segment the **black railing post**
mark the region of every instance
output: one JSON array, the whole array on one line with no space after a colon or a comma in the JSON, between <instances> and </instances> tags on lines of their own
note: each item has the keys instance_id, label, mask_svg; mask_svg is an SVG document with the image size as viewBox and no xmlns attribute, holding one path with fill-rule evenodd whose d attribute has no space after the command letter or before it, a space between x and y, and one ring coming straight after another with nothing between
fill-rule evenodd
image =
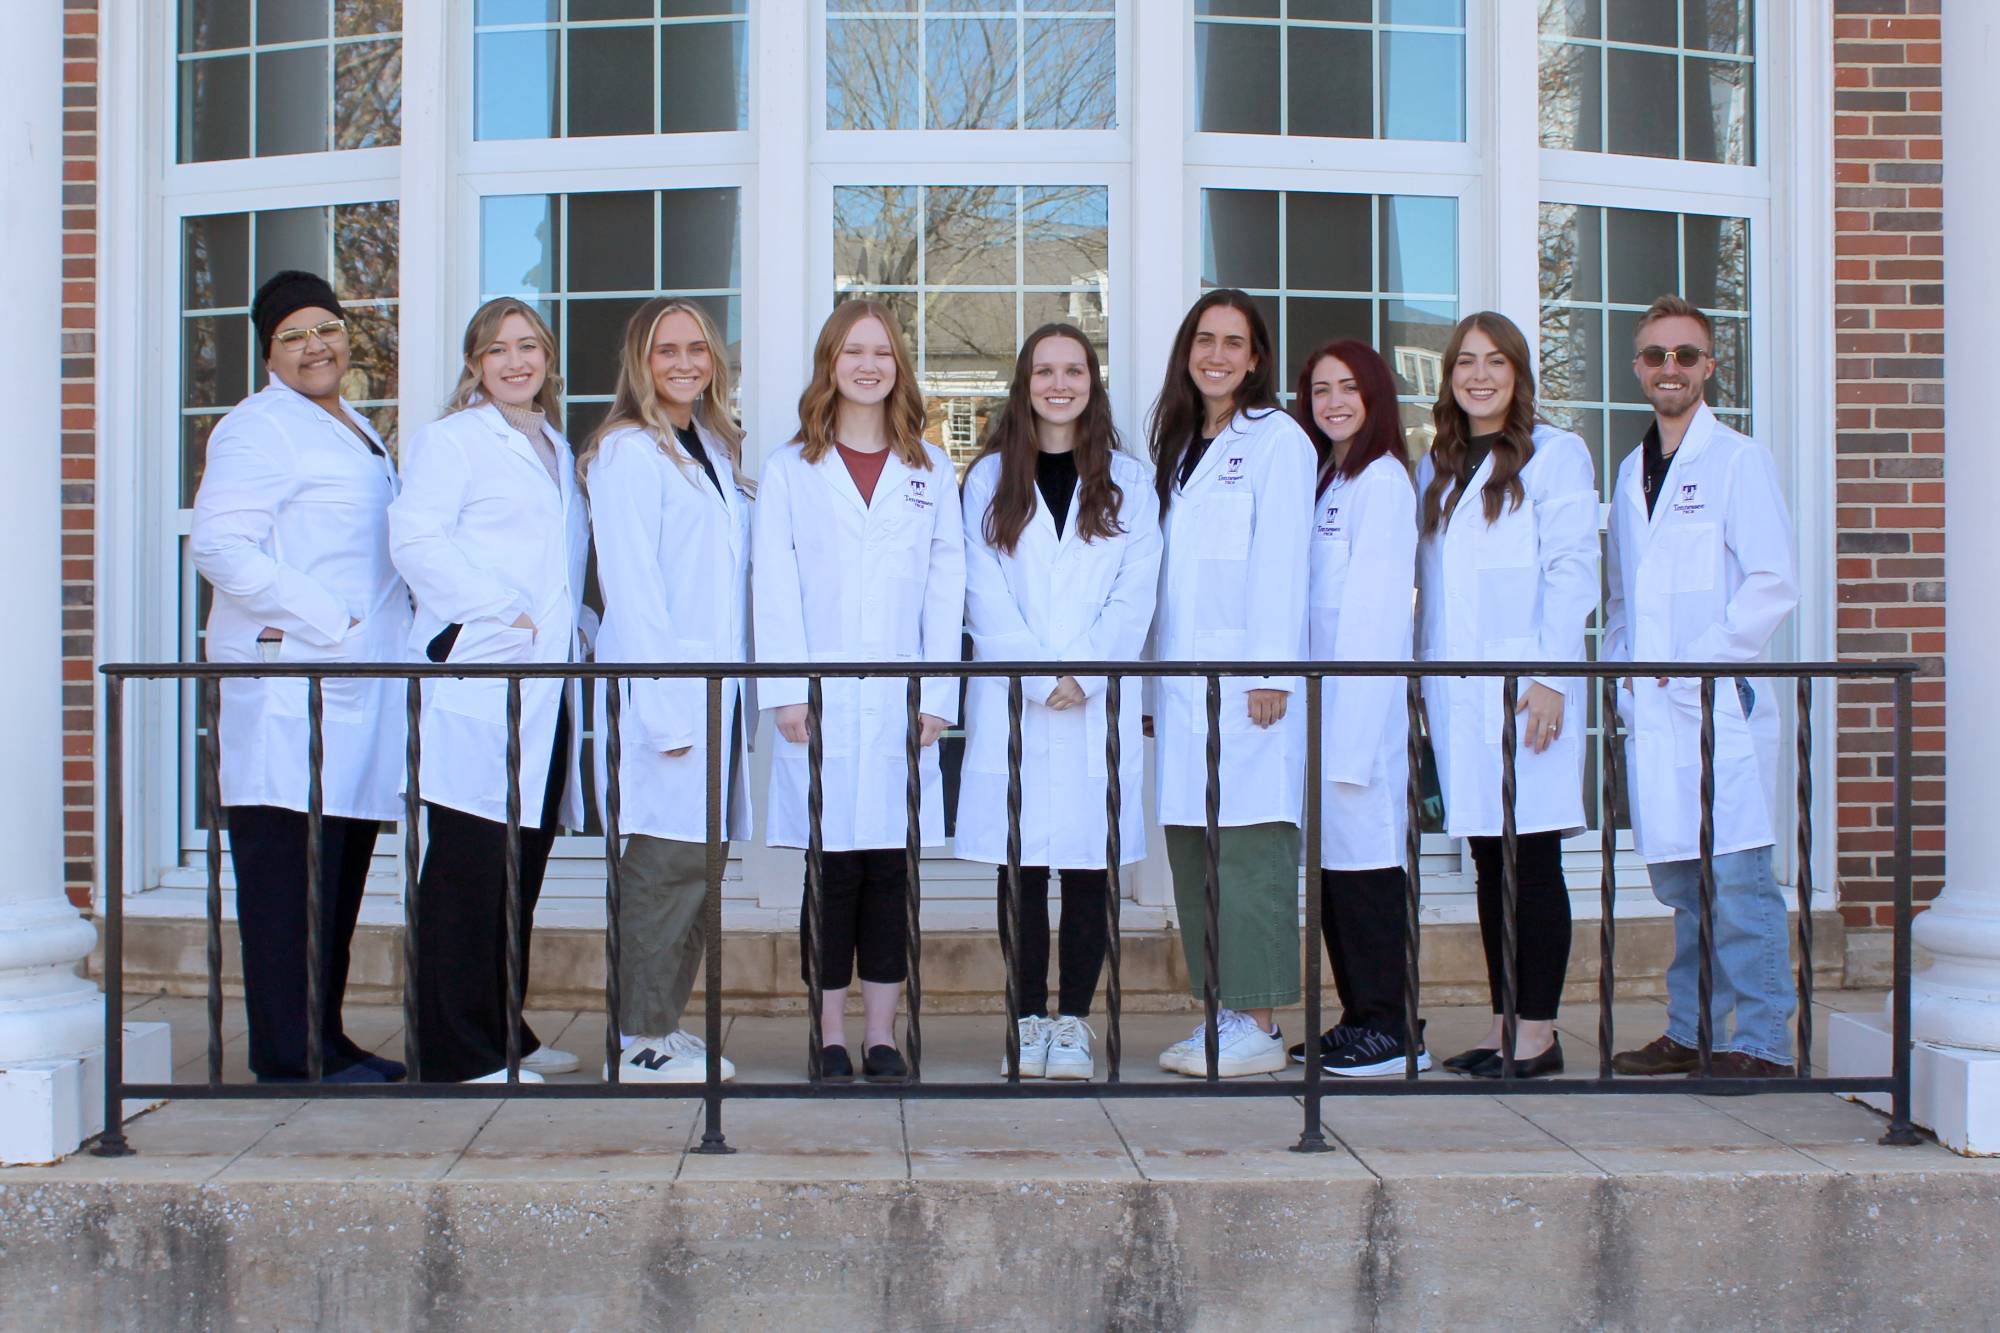
<instances>
[{"instance_id":1,"label":"black railing post","mask_svg":"<svg viewBox=\"0 0 2000 1333\"><path fill-rule=\"evenodd\" d=\"M523 1006L521 953L525 940L521 917L522 883L520 741L522 702L522 678L511 674L506 678L505 811L504 875L506 1020L505 1047L507 1084L511 1087L520 1084L520 1033Z\"/></svg>"},{"instance_id":2,"label":"black railing post","mask_svg":"<svg viewBox=\"0 0 2000 1333\"><path fill-rule=\"evenodd\" d=\"M1698 930L1698 960L1697 1077L1710 1078L1713 1052L1714 920L1715 879L1714 874L1714 727L1715 677L1707 674L1699 679L1699 735Z\"/></svg>"},{"instance_id":3,"label":"black railing post","mask_svg":"<svg viewBox=\"0 0 2000 1333\"><path fill-rule=\"evenodd\" d=\"M1599 1051L1599 1079L1610 1080L1613 1076L1611 1061L1615 1039L1614 1008L1616 993L1615 962L1616 848L1617 678L1608 676L1600 679L1599 700L1601 713L1600 802L1600 956L1598 1041Z\"/></svg>"},{"instance_id":4,"label":"black railing post","mask_svg":"<svg viewBox=\"0 0 2000 1333\"><path fill-rule=\"evenodd\" d=\"M207 676L196 683L205 722L199 753L200 763L197 786L201 818L205 831L204 857L206 873L205 911L207 1080L212 1087L223 1082L223 975L221 864L221 805L219 795L219 680Z\"/></svg>"},{"instance_id":5,"label":"black railing post","mask_svg":"<svg viewBox=\"0 0 2000 1333\"><path fill-rule=\"evenodd\" d=\"M623 1057L622 998L620 972L622 965L622 856L620 822L622 811L622 695L626 682L624 678L606 676L605 683L604 736L602 743L605 751L604 839L606 863L605 1002L605 1082L615 1087L621 1080Z\"/></svg>"},{"instance_id":6,"label":"black railing post","mask_svg":"<svg viewBox=\"0 0 2000 1333\"><path fill-rule=\"evenodd\" d=\"M723 779L727 764L734 762L733 749L725 753L722 720L723 678L712 674L706 678L707 750L707 819L706 890L704 903L705 937L705 1014L704 1129L701 1141L692 1151L703 1154L726 1154L735 1151L727 1144L722 1128L722 947L721 928L722 884L727 852L724 811L728 783Z\"/></svg>"},{"instance_id":7,"label":"black railing post","mask_svg":"<svg viewBox=\"0 0 2000 1333\"><path fill-rule=\"evenodd\" d=\"M1306 690L1305 859L1305 935L1306 975L1304 1032L1305 1070L1304 1120L1301 1135L1293 1150L1306 1153L1331 1151L1322 1127L1321 1086L1324 1079L1319 1042L1322 1013L1322 902L1323 882L1321 835L1323 812L1322 698L1323 678L1315 674L1303 678Z\"/></svg>"},{"instance_id":8,"label":"black railing post","mask_svg":"<svg viewBox=\"0 0 2000 1333\"><path fill-rule=\"evenodd\" d=\"M419 884L421 869L419 822L421 817L420 764L421 679L413 676L406 680L405 703L406 746L406 777L403 820L404 930L402 943L403 983L404 1054L409 1080L421 1081L421 1043L419 1029Z\"/></svg>"},{"instance_id":9,"label":"black railing post","mask_svg":"<svg viewBox=\"0 0 2000 1333\"><path fill-rule=\"evenodd\" d=\"M98 1157L121 1157L135 1154L123 1130L123 1000L124 794L123 677L106 675L104 685L104 915L105 919L104 1006L105 1041L103 1127L90 1152Z\"/></svg>"},{"instance_id":10,"label":"black railing post","mask_svg":"<svg viewBox=\"0 0 2000 1333\"><path fill-rule=\"evenodd\" d=\"M1021 946L1021 788L1023 681L1019 675L1009 675L1007 693L1008 724L1006 813L1008 822L1000 920L1000 940L1003 959L1006 1029L1003 1039L1003 1064L1008 1084L1017 1087L1020 1081L1019 1008L1019 981L1016 970Z\"/></svg>"},{"instance_id":11,"label":"black railing post","mask_svg":"<svg viewBox=\"0 0 2000 1333\"><path fill-rule=\"evenodd\" d=\"M1106 862L1107 966L1106 1000L1108 1017L1107 1048L1108 1065L1107 1082L1114 1085L1120 1082L1122 992L1120 970L1120 939L1122 840L1122 804L1120 715L1122 698L1122 679L1114 674L1107 678L1105 699L1107 788L1106 795Z\"/></svg>"},{"instance_id":12,"label":"black railing post","mask_svg":"<svg viewBox=\"0 0 2000 1333\"><path fill-rule=\"evenodd\" d=\"M1892 1108L1890 1125L1880 1141L1886 1145L1911 1146L1920 1141L1912 1121L1911 1065L1913 1056L1911 996L1913 888L1912 879L1912 777L1914 668L1904 668L1894 677L1895 767L1893 776L1895 821L1894 854L1894 961L1892 1019Z\"/></svg>"},{"instance_id":13,"label":"black railing post","mask_svg":"<svg viewBox=\"0 0 2000 1333\"><path fill-rule=\"evenodd\" d=\"M921 1022L921 908L922 803L921 679L913 674L906 678L906 827L905 850L906 891L905 896L906 938L906 1044L909 1050L908 1081L921 1079L922 1045ZM942 734L933 744L943 745Z\"/></svg>"},{"instance_id":14,"label":"black railing post","mask_svg":"<svg viewBox=\"0 0 2000 1333\"><path fill-rule=\"evenodd\" d=\"M313 674L307 680L308 774L306 841L306 916L305 945L307 956L307 1030L306 1035L307 1081L314 1085L324 1081L324 1047L326 932L322 915L325 890L323 871L323 819L324 710L322 677Z\"/></svg>"},{"instance_id":15,"label":"black railing post","mask_svg":"<svg viewBox=\"0 0 2000 1333\"><path fill-rule=\"evenodd\" d=\"M1518 679L1509 673L1502 680L1502 765L1501 782L1502 868L1501 901L1502 935L1502 1045L1500 1055L1503 1079L1511 1080L1515 1073L1515 1051L1518 1022L1518 840L1515 805L1516 791Z\"/></svg>"},{"instance_id":16,"label":"black railing post","mask_svg":"<svg viewBox=\"0 0 2000 1333\"><path fill-rule=\"evenodd\" d=\"M817 673L807 677L808 843L806 853L806 884L802 957L808 991L808 1079L815 1087L823 1080L823 996L820 960L823 936L822 906L824 865L823 836L823 681Z\"/></svg>"},{"instance_id":17,"label":"black railing post","mask_svg":"<svg viewBox=\"0 0 2000 1333\"><path fill-rule=\"evenodd\" d=\"M1419 1017L1420 997L1421 790L1422 703L1420 677L1406 677L1405 705L1407 725L1405 755L1407 767L1405 789L1406 810L1404 951L1405 955L1404 1018L1405 1022L1405 1080L1414 1081L1418 1076L1418 1054L1423 1026Z\"/></svg>"},{"instance_id":18,"label":"black railing post","mask_svg":"<svg viewBox=\"0 0 2000 1333\"><path fill-rule=\"evenodd\" d=\"M1812 710L1813 678L1801 675L1796 682L1796 760L1797 842L1796 897L1798 918L1796 928L1799 951L1797 978L1798 1007L1796 1021L1797 1068L1800 1078L1811 1077L1814 1023L1812 1013L1814 944L1812 914L1813 878L1813 843Z\"/></svg>"},{"instance_id":19,"label":"black railing post","mask_svg":"<svg viewBox=\"0 0 2000 1333\"><path fill-rule=\"evenodd\" d=\"M1204 1048L1206 1079L1212 1083L1218 1081L1220 963L1219 938L1220 776L1220 677L1211 674L1206 677L1206 761L1204 871Z\"/></svg>"}]
</instances>

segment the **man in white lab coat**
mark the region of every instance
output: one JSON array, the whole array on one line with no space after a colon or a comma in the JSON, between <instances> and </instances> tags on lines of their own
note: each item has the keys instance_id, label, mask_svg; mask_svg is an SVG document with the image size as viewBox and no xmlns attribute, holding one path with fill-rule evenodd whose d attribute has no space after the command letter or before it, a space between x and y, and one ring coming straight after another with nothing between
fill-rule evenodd
<instances>
[{"instance_id":1,"label":"man in white lab coat","mask_svg":"<svg viewBox=\"0 0 2000 1333\"><path fill-rule=\"evenodd\" d=\"M1625 458L1614 493L1608 543L1609 572L1603 659L1710 664L1757 661L1799 598L1792 530L1769 449L1720 423L1703 402L1703 387L1716 366L1708 317L1678 296L1662 296L1641 317L1633 368L1656 415L1640 447ZM1714 689L1714 715L1712 1072L1721 1077L1780 1077L1793 1071L1789 1022L1794 1010L1785 902L1772 873L1778 697L1767 680L1724 676ZM1642 678L1622 682L1619 708L1627 728L1627 782L1634 834L1659 900L1674 910L1676 948L1668 974L1667 1031L1643 1047L1614 1055L1614 1071L1638 1075L1689 1073L1697 1067L1701 687L1697 678Z\"/></svg>"},{"instance_id":2,"label":"man in white lab coat","mask_svg":"<svg viewBox=\"0 0 2000 1333\"><path fill-rule=\"evenodd\" d=\"M285 270L263 284L250 311L271 381L228 413L210 436L189 539L192 562L213 587L204 656L220 664L402 661L413 615L406 587L389 559L387 508L399 489L396 466L370 423L341 399L350 346L344 313L328 284L317 275ZM308 771L307 681L290 679L223 681L218 726L220 799L231 843L249 1030L249 1066L260 1082L297 1082L307 1077L306 842ZM401 1080L404 1065L361 1049L341 1029L349 947L380 822L399 818L405 738L401 681L347 678L324 681L321 856L322 1069L329 1082Z\"/></svg>"}]
</instances>

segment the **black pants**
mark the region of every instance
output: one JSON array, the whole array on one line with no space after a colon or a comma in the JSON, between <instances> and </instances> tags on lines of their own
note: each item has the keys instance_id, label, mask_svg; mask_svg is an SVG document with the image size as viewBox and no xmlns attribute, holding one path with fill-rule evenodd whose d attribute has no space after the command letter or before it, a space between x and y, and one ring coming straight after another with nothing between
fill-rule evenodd
<instances>
[{"instance_id":1,"label":"black pants","mask_svg":"<svg viewBox=\"0 0 2000 1333\"><path fill-rule=\"evenodd\" d=\"M419 876L417 908L419 1079L455 1083L505 1068L507 1023L506 824L427 802L428 842ZM554 842L568 757L569 721L566 704L559 714L549 775L540 809L539 828L520 828L520 984L525 997L528 983L530 930L548 859ZM523 1018L519 1026L519 1051L524 1057L541 1045Z\"/></svg>"},{"instance_id":2,"label":"black pants","mask_svg":"<svg viewBox=\"0 0 2000 1333\"><path fill-rule=\"evenodd\" d=\"M1369 1028L1401 1039L1405 1031L1405 990L1408 976L1405 934L1407 877L1402 867L1353 871L1322 870L1322 930L1342 1011L1340 1024Z\"/></svg>"},{"instance_id":3,"label":"black pants","mask_svg":"<svg viewBox=\"0 0 2000 1333\"><path fill-rule=\"evenodd\" d=\"M1517 846L1517 1017L1535 1021L1551 1021L1557 1016L1571 943L1571 910L1561 862L1561 833L1553 831L1519 835ZM1488 974L1492 1013L1502 1013L1502 838L1496 837L1469 837L1476 869L1478 911Z\"/></svg>"},{"instance_id":4,"label":"black pants","mask_svg":"<svg viewBox=\"0 0 2000 1333\"><path fill-rule=\"evenodd\" d=\"M249 1067L259 1081L298 1081L307 1078L307 815L272 806L230 806L223 810L232 848L248 1027ZM323 816L321 830L321 916L319 930L323 1004L321 1016L322 1072L329 1075L356 1062L364 1053L343 1034L342 1007L353 935L379 822Z\"/></svg>"},{"instance_id":5,"label":"black pants","mask_svg":"<svg viewBox=\"0 0 2000 1333\"><path fill-rule=\"evenodd\" d=\"M907 978L906 853L901 848L823 852L821 910L824 938L819 951L820 983L823 990L845 989L857 973L863 982L900 983ZM814 944L803 895L800 924L802 980L809 981L805 970Z\"/></svg>"},{"instance_id":6,"label":"black pants","mask_svg":"<svg viewBox=\"0 0 2000 1333\"><path fill-rule=\"evenodd\" d=\"M1087 1017L1108 949L1107 871L1064 869L1059 872L1062 903L1058 947L1059 975L1058 1012L1064 1016ZM1013 950L1019 1016L1047 1017L1049 946L1048 896L1050 868L1022 866L1021 871L1020 935ZM1006 907L1007 868L1000 866L996 878L1000 930L1004 933L1011 929Z\"/></svg>"}]
</instances>

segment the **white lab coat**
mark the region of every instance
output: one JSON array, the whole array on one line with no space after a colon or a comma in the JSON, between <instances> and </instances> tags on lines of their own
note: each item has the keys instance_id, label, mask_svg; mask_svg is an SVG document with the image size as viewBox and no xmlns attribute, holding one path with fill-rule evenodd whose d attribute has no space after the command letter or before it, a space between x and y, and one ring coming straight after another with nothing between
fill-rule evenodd
<instances>
[{"instance_id":1,"label":"white lab coat","mask_svg":"<svg viewBox=\"0 0 2000 1333\"><path fill-rule=\"evenodd\" d=\"M761 477L753 542L752 585L756 660L772 662L886 660L950 662L960 661L965 578L960 502L952 464L943 449L925 443L930 469L914 471L890 451L869 503L864 503L836 449L813 465L803 461L800 445L791 442L772 454ZM829 677L823 685L822 847L830 851L900 848L906 844L905 679ZM775 846L805 847L808 840L808 746L776 736L768 799L767 842ZM920 753L920 837L925 845L943 844L943 794L937 742ZM956 721L959 683L954 679L928 678L921 683L920 711ZM805 678L763 680L758 701L766 709L807 702Z\"/></svg>"},{"instance_id":2,"label":"white lab coat","mask_svg":"<svg viewBox=\"0 0 2000 1333\"><path fill-rule=\"evenodd\" d=\"M1060 538L1038 488L1034 490L1035 509L1010 555L997 551L985 540L984 522L1000 477L1000 457L988 455L969 471L963 495L967 578L966 620L976 659L1063 661L1137 659L1143 651L1157 595L1161 543L1151 468L1127 454L1112 454L1111 477L1122 490L1118 516L1124 532L1086 542L1079 532L1076 497ZM1023 678L1021 793L1022 864L1063 869L1104 869L1106 862L1106 677L1079 676L1086 704L1057 712L1045 706L1061 672ZM959 792L954 851L961 857L999 865L1007 861L1008 682L1001 678L972 679L967 691L967 741ZM1131 679L1120 697L1121 862L1144 859L1142 689Z\"/></svg>"},{"instance_id":3,"label":"white lab coat","mask_svg":"<svg viewBox=\"0 0 2000 1333\"><path fill-rule=\"evenodd\" d=\"M1544 423L1534 428L1534 453L1519 474L1526 494L1518 509L1504 501L1499 518L1489 525L1484 518L1482 490L1493 465L1490 457L1480 464L1443 533L1424 536L1418 544L1419 656L1425 660L1579 662L1585 660L1585 631L1599 598L1598 501L1590 450L1577 435ZM1502 831L1501 783L1502 679L1494 677L1428 678L1425 689L1426 711L1439 770L1448 831L1453 837L1498 836ZM1582 801L1588 682L1580 678L1523 678L1517 683L1521 699L1532 681L1566 696L1560 736L1538 755L1529 748L1524 714L1517 717L1515 829L1520 833L1578 830L1586 825ZM1420 498L1435 472L1428 454L1419 465L1415 487Z\"/></svg>"},{"instance_id":4,"label":"white lab coat","mask_svg":"<svg viewBox=\"0 0 2000 1333\"><path fill-rule=\"evenodd\" d=\"M193 564L215 589L205 635L205 656L210 662L253 663L263 660L257 640L266 627L283 631L278 662L402 662L412 615L407 591L390 560L386 511L398 488L394 462L368 448L350 427L276 380L229 412L211 434L189 541ZM402 681L354 678L323 681L322 812L335 817L384 820L399 818L405 735ZM308 782L307 681L300 679L222 681L219 726L221 803L306 810ZM340 410L379 447L382 442L363 417L343 402Z\"/></svg>"},{"instance_id":5,"label":"white lab coat","mask_svg":"<svg viewBox=\"0 0 2000 1333\"><path fill-rule=\"evenodd\" d=\"M1797 604L1799 594L1791 525L1768 449L1722 424L1702 404L1674 456L1650 518L1643 493L1643 448L1625 458L1614 495L1609 540L1609 587L1602 655L1605 660L1716 663L1761 661L1776 629ZM1699 856L1699 681L1675 677L1663 688L1646 676L1619 690L1619 710L1627 726L1627 776L1635 839L1645 861L1685 860ZM1715 687L1714 851L1721 854L1773 844L1780 681L1746 679L1753 703L1746 718L1735 679L1722 678Z\"/></svg>"},{"instance_id":6,"label":"white lab coat","mask_svg":"<svg viewBox=\"0 0 2000 1333\"><path fill-rule=\"evenodd\" d=\"M748 656L748 574L752 501L736 483L722 441L696 426L721 487L675 443L670 457L651 434L638 428L620 429L603 440L585 475L605 611L594 654L598 662L743 662ZM621 685L620 832L700 843L708 838L707 683L700 679L629 680ZM746 770L749 726L737 727L744 691L741 679L723 680L721 736L736 745L724 761L724 834L732 839L749 837L751 817ZM595 746L600 812L606 795L606 746ZM597 717L606 717L600 683ZM672 758L666 752L683 747L689 752Z\"/></svg>"},{"instance_id":7,"label":"white lab coat","mask_svg":"<svg viewBox=\"0 0 2000 1333\"><path fill-rule=\"evenodd\" d=\"M1317 458L1302 428L1285 412L1274 409L1255 414L1239 412L1210 446L1184 488L1176 481L1164 528L1164 553L1152 656L1160 661L1197 663L1232 660L1303 661L1307 644L1308 562ZM1297 822L1302 818L1305 729L1300 677L1225 677L1221 682L1220 826ZM1150 694L1157 750L1158 819L1165 826L1203 826L1206 822L1206 681L1196 676L1158 678ZM1259 688L1289 691L1286 716L1268 728L1258 728L1248 717L1247 692Z\"/></svg>"},{"instance_id":8,"label":"white lab coat","mask_svg":"<svg viewBox=\"0 0 2000 1333\"><path fill-rule=\"evenodd\" d=\"M430 641L450 624L462 625L448 663L561 663L579 660L579 623L589 539L588 522L567 442L553 428L545 431L556 447L559 487L527 438L509 426L495 406L486 402L423 426L408 446L402 493L389 510L392 554L418 603L411 647L420 658ZM506 819L506 681L491 679L438 679L425 685L421 727L420 789L423 800L497 822ZM570 726L559 822L572 830L584 826L578 767L583 727L577 683L545 679L523 681L519 760L522 827L538 827L560 703L566 697ZM512 626L523 613L534 623L534 631Z\"/></svg>"},{"instance_id":9,"label":"white lab coat","mask_svg":"<svg viewBox=\"0 0 2000 1333\"><path fill-rule=\"evenodd\" d=\"M1408 660L1412 657L1417 517L1409 470L1400 459L1384 455L1351 479L1335 477L1319 498L1311 542L1310 657L1316 661ZM1321 866L1339 872L1401 866L1406 857L1408 715L1405 680L1391 677L1329 677L1322 685Z\"/></svg>"}]
</instances>

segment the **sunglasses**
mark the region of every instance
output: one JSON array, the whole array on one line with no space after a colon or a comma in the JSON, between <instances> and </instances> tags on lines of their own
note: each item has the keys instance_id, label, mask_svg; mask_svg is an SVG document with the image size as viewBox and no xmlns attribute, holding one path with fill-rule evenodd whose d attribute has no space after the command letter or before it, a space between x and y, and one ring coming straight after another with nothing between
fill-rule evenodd
<instances>
[{"instance_id":1,"label":"sunglasses","mask_svg":"<svg viewBox=\"0 0 2000 1333\"><path fill-rule=\"evenodd\" d=\"M310 327L289 329L276 333L271 340L277 345L289 351L299 350L305 346L310 338L316 338L324 344L330 344L345 336L346 320L335 318Z\"/></svg>"},{"instance_id":2,"label":"sunglasses","mask_svg":"<svg viewBox=\"0 0 2000 1333\"><path fill-rule=\"evenodd\" d=\"M1649 345L1641 349L1638 354L1648 367L1660 367L1671 356L1681 368L1692 368L1711 353L1707 349L1685 344L1669 349L1656 345Z\"/></svg>"}]
</instances>

